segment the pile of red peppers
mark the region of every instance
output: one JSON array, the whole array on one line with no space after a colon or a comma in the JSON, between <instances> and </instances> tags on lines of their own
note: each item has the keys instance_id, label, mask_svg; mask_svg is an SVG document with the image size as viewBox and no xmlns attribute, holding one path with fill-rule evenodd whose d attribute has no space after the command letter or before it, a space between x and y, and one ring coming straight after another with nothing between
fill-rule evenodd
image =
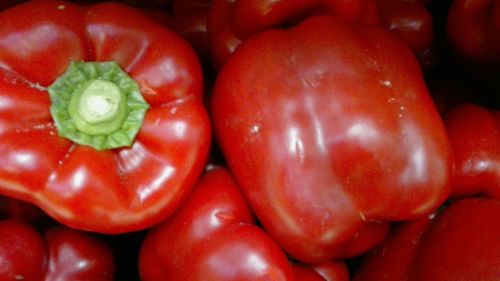
<instances>
[{"instance_id":1,"label":"pile of red peppers","mask_svg":"<svg viewBox=\"0 0 500 281\"><path fill-rule=\"evenodd\" d=\"M500 34L500 0L114 0L8 0L0 3L0 280L79 281L135 280L216 281L423 281L500 281Z\"/></svg>"}]
</instances>

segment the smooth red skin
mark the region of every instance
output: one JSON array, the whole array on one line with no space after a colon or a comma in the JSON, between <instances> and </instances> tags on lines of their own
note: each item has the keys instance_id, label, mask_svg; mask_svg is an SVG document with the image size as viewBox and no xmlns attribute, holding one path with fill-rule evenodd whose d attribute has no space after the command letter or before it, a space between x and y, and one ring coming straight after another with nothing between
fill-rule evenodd
<instances>
[{"instance_id":1,"label":"smooth red skin","mask_svg":"<svg viewBox=\"0 0 500 281\"><path fill-rule=\"evenodd\" d=\"M172 8L174 13L177 14L188 14L199 11L206 11L210 9L210 7L212 0L174 0L172 4Z\"/></svg>"},{"instance_id":2,"label":"smooth red skin","mask_svg":"<svg viewBox=\"0 0 500 281\"><path fill-rule=\"evenodd\" d=\"M172 28L179 34L189 41L203 62L207 64L210 62L209 53L209 46L207 30L207 20L212 0L177 0L173 2L173 8Z\"/></svg>"},{"instance_id":3,"label":"smooth red skin","mask_svg":"<svg viewBox=\"0 0 500 281\"><path fill-rule=\"evenodd\" d=\"M457 197L480 195L493 198L500 199L500 112L488 109L472 104L464 104L448 112L445 119L449 137L454 153L455 170L454 174L452 196Z\"/></svg>"},{"instance_id":4,"label":"smooth red skin","mask_svg":"<svg viewBox=\"0 0 500 281\"><path fill-rule=\"evenodd\" d=\"M345 262L339 260L337 261L332 261L319 264L311 265L300 264L296 263L292 265L295 277L295 280L306 281L349 281L349 271L347 266Z\"/></svg>"},{"instance_id":5,"label":"smooth red skin","mask_svg":"<svg viewBox=\"0 0 500 281\"><path fill-rule=\"evenodd\" d=\"M36 206L32 204L25 201L19 200L9 197L4 196L0 196L0 219L4 219L13 218L34 222L47 218L46 214L40 209Z\"/></svg>"},{"instance_id":6,"label":"smooth red skin","mask_svg":"<svg viewBox=\"0 0 500 281\"><path fill-rule=\"evenodd\" d=\"M19 220L11 219L0 221L0 280L31 280L35 281L78 280L113 281L115 272L114 258L109 247L99 240L89 234L61 226L50 228L40 232L29 223Z\"/></svg>"},{"instance_id":7,"label":"smooth red skin","mask_svg":"<svg viewBox=\"0 0 500 281\"><path fill-rule=\"evenodd\" d=\"M114 280L115 272L115 268L114 257L109 247L103 242L83 232L77 231L66 227L58 226L58 227L45 230L44 233L50 258L44 281L73 280L90 280L101 281Z\"/></svg>"},{"instance_id":8,"label":"smooth red skin","mask_svg":"<svg viewBox=\"0 0 500 281\"><path fill-rule=\"evenodd\" d=\"M388 233L390 228L390 222L374 222L372 223L364 223L350 239L351 240L344 241L335 254L335 257L340 258L349 258L358 256L364 253L368 249L370 249L382 242Z\"/></svg>"},{"instance_id":9,"label":"smooth red skin","mask_svg":"<svg viewBox=\"0 0 500 281\"><path fill-rule=\"evenodd\" d=\"M206 172L189 198L174 216L152 229L146 237L141 248L139 258L139 268L142 281L168 280L216 280L220 281L233 280L293 280L293 271L285 255L277 245L263 230L256 226L252 212L229 172L222 167L215 167Z\"/></svg>"},{"instance_id":10,"label":"smooth red skin","mask_svg":"<svg viewBox=\"0 0 500 281\"><path fill-rule=\"evenodd\" d=\"M468 198L453 202L434 218L423 218L416 221L399 225L392 230L390 235L386 241L369 254L361 264L358 271L354 273L353 281L362 281L366 280L375 281L398 281L402 280L415 281L423 280L430 281L463 281L476 280L489 281L498 280L500 273L500 244L498 240L500 233L500 202L491 199L481 198Z\"/></svg>"},{"instance_id":11,"label":"smooth red skin","mask_svg":"<svg viewBox=\"0 0 500 281\"><path fill-rule=\"evenodd\" d=\"M207 25L212 63L216 69L219 69L241 43L252 35L268 29L278 28L284 25L295 23L311 15L330 13L340 16L351 21L378 22L379 18L377 13L376 2L371 0L356 0L352 1L346 0L249 0L242 1L226 0L213 0L208 17L208 21Z\"/></svg>"},{"instance_id":12,"label":"smooth red skin","mask_svg":"<svg viewBox=\"0 0 500 281\"><path fill-rule=\"evenodd\" d=\"M166 8L171 6L173 1L171 0L115 0L112 2L116 2L134 6L145 7L149 7ZM100 2L104 2L106 1L96 0L72 0L68 1L71 2L81 4L95 4Z\"/></svg>"},{"instance_id":13,"label":"smooth red skin","mask_svg":"<svg viewBox=\"0 0 500 281\"><path fill-rule=\"evenodd\" d=\"M325 279L318 273L313 269L312 268L296 264L293 264L293 269L296 280L307 281L325 281Z\"/></svg>"},{"instance_id":14,"label":"smooth red skin","mask_svg":"<svg viewBox=\"0 0 500 281\"><path fill-rule=\"evenodd\" d=\"M331 261L319 264L313 265L312 268L327 281L349 281L350 277L349 270L345 262L341 260L334 260L336 261Z\"/></svg>"},{"instance_id":15,"label":"smooth red skin","mask_svg":"<svg viewBox=\"0 0 500 281\"><path fill-rule=\"evenodd\" d=\"M418 63L410 49L379 27L349 23L338 18L324 16L309 19L289 30L277 30L260 33L242 44L219 73L214 89L211 104L215 134L223 154L243 191L262 224L283 248L296 259L308 262L324 261L340 255L345 247L370 224L415 218L431 212L445 200L450 192L451 152L444 125L426 89Z\"/></svg>"},{"instance_id":16,"label":"smooth red skin","mask_svg":"<svg viewBox=\"0 0 500 281\"><path fill-rule=\"evenodd\" d=\"M19 278L24 278L21 280L42 280L45 273L45 268L48 263L47 248L44 240L40 233L32 226L24 222L12 219L13 220L4 220L0 221L0 280L19 280Z\"/></svg>"},{"instance_id":17,"label":"smooth red skin","mask_svg":"<svg viewBox=\"0 0 500 281\"><path fill-rule=\"evenodd\" d=\"M405 0L377 0L381 22L384 27L394 33L399 38L409 45L416 54L420 54L431 47L433 40L433 25L432 16L426 7L419 3L408 2Z\"/></svg>"},{"instance_id":18,"label":"smooth red skin","mask_svg":"<svg viewBox=\"0 0 500 281\"><path fill-rule=\"evenodd\" d=\"M172 18L171 12L166 9L158 9L158 7L150 6L152 7L147 6L149 7L141 7L140 9L147 15L152 19L161 24L167 27L171 26Z\"/></svg>"},{"instance_id":19,"label":"smooth red skin","mask_svg":"<svg viewBox=\"0 0 500 281\"><path fill-rule=\"evenodd\" d=\"M175 211L194 185L205 164L210 144L210 127L207 113L202 103L203 80L200 64L192 48L180 37L131 8L111 3L106 3L83 7L57 1L36 1L17 6L0 14L0 99L4 102L0 112L0 182L2 194L30 201L64 224L76 228L105 233L119 233L142 229L157 223ZM143 125L132 147L100 152L88 147L76 145L65 139L59 137L49 112L49 97L44 87L50 85L66 68L71 60L100 61L116 60L139 85L142 93L151 107L146 114Z\"/></svg>"},{"instance_id":20,"label":"smooth red skin","mask_svg":"<svg viewBox=\"0 0 500 281\"><path fill-rule=\"evenodd\" d=\"M463 62L489 66L500 63L500 0L454 0L448 12L447 25L447 33L450 44L457 53L458 59Z\"/></svg>"},{"instance_id":21,"label":"smooth red skin","mask_svg":"<svg viewBox=\"0 0 500 281\"><path fill-rule=\"evenodd\" d=\"M0 11L4 9L6 9L15 5L22 2L22 0L3 0L0 4Z\"/></svg>"}]
</instances>

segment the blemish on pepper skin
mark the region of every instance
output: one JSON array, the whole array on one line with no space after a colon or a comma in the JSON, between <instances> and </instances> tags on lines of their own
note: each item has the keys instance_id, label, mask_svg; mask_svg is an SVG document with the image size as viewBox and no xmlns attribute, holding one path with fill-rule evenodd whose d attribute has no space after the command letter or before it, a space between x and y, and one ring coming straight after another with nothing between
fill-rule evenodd
<instances>
[{"instance_id":1,"label":"blemish on pepper skin","mask_svg":"<svg viewBox=\"0 0 500 281\"><path fill-rule=\"evenodd\" d=\"M65 9L65 5L58 5L57 8L59 10L64 10Z\"/></svg>"}]
</instances>

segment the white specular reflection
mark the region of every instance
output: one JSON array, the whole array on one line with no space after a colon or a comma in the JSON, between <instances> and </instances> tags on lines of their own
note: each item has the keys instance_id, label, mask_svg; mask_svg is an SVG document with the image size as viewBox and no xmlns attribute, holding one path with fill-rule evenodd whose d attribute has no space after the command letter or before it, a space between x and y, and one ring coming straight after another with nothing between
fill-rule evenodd
<instances>
[{"instance_id":1,"label":"white specular reflection","mask_svg":"<svg viewBox=\"0 0 500 281\"><path fill-rule=\"evenodd\" d=\"M35 162L35 160L32 154L28 152L23 152L19 151L12 154L11 155L13 161L16 165L27 168L29 169Z\"/></svg>"},{"instance_id":2,"label":"white specular reflection","mask_svg":"<svg viewBox=\"0 0 500 281\"><path fill-rule=\"evenodd\" d=\"M410 155L407 166L406 166L401 175L400 180L402 182L408 182L413 183L420 182L424 182L428 176L428 165L427 152L424 147L425 143L425 140L423 140L420 133L414 128L410 126L404 127L404 137L407 145L408 155Z\"/></svg>"},{"instance_id":3,"label":"white specular reflection","mask_svg":"<svg viewBox=\"0 0 500 281\"><path fill-rule=\"evenodd\" d=\"M130 173L134 171L139 169L147 156L145 149L140 143L136 142L131 149L126 149L121 151L120 154L119 169L124 173Z\"/></svg>"},{"instance_id":4,"label":"white specular reflection","mask_svg":"<svg viewBox=\"0 0 500 281\"><path fill-rule=\"evenodd\" d=\"M306 110L311 121L314 129L316 145L320 150L323 153L327 151L327 150L326 146L324 142L325 136L324 136L322 124L319 117L318 116L318 111L316 107L316 103L314 97L316 95L306 95L305 98L305 104Z\"/></svg>"},{"instance_id":5,"label":"white specular reflection","mask_svg":"<svg viewBox=\"0 0 500 281\"><path fill-rule=\"evenodd\" d=\"M73 191L77 191L81 189L85 184L86 179L87 177L87 173L85 169L86 168L79 168L73 175L71 179L71 184L73 188L72 189Z\"/></svg>"},{"instance_id":6,"label":"white specular reflection","mask_svg":"<svg viewBox=\"0 0 500 281\"><path fill-rule=\"evenodd\" d=\"M150 184L147 186L141 186L138 191L139 198L140 202L145 200L152 194L163 186L173 174L174 174L175 170L172 166L166 166L160 171L159 175L156 176L154 181Z\"/></svg>"},{"instance_id":7,"label":"white specular reflection","mask_svg":"<svg viewBox=\"0 0 500 281\"><path fill-rule=\"evenodd\" d=\"M18 57L26 57L30 55L46 48L59 37L65 37L64 30L63 30L52 24L45 24L33 27L25 31L12 32L7 36L0 38L0 49L11 49L15 48L15 52Z\"/></svg>"},{"instance_id":8,"label":"white specular reflection","mask_svg":"<svg viewBox=\"0 0 500 281\"><path fill-rule=\"evenodd\" d=\"M181 139L183 139L186 134L188 126L186 123L186 122L180 120L178 121L173 122L171 131L172 131L176 138Z\"/></svg>"},{"instance_id":9,"label":"white specular reflection","mask_svg":"<svg viewBox=\"0 0 500 281\"><path fill-rule=\"evenodd\" d=\"M355 139L363 143L371 142L376 141L380 138L379 130L375 127L373 123L367 120L361 119L363 120L358 120L349 127L346 131L347 136L352 139Z\"/></svg>"},{"instance_id":10,"label":"white specular reflection","mask_svg":"<svg viewBox=\"0 0 500 281\"><path fill-rule=\"evenodd\" d=\"M300 136L299 131L296 127L290 127L287 132L287 146L289 153L290 154L295 156L300 159L304 159L304 145L302 141Z\"/></svg>"},{"instance_id":11,"label":"white specular reflection","mask_svg":"<svg viewBox=\"0 0 500 281\"><path fill-rule=\"evenodd\" d=\"M0 96L0 111L2 111L11 108L13 105L12 100L4 96Z\"/></svg>"},{"instance_id":12,"label":"white specular reflection","mask_svg":"<svg viewBox=\"0 0 500 281\"><path fill-rule=\"evenodd\" d=\"M230 247L224 247L216 253L207 261L209 266L213 269L218 270L220 276L237 278L241 273L241 271L252 272L253 275L265 277L269 274L278 275L278 273L270 270L269 265L263 257L255 253L247 253L253 251L252 249L248 249L248 246L241 244L233 245ZM281 279L274 279L278 277L273 275L272 280L283 280ZM236 264L235 261L239 261Z\"/></svg>"}]
</instances>

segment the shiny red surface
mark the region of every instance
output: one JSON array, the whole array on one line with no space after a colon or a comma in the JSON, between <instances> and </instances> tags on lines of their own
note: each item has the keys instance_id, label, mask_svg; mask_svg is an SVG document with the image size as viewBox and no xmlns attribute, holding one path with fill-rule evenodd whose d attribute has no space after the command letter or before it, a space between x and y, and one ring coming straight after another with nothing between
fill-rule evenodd
<instances>
[{"instance_id":1,"label":"shiny red surface","mask_svg":"<svg viewBox=\"0 0 500 281\"><path fill-rule=\"evenodd\" d=\"M114 258L109 247L101 241L87 233L57 225L44 230L39 230L27 222L11 219L0 221L0 280L31 280L35 281L80 280L110 281L114 280L115 269Z\"/></svg>"},{"instance_id":2,"label":"shiny red surface","mask_svg":"<svg viewBox=\"0 0 500 281\"><path fill-rule=\"evenodd\" d=\"M498 240L500 233L500 203L494 200L482 198L468 198L451 203L434 216L399 225L393 229L387 239L365 258L358 271L354 274L353 281L398 281L402 280L415 281L467 281L474 280L491 281L498 280L500 273L500 244Z\"/></svg>"},{"instance_id":3,"label":"shiny red surface","mask_svg":"<svg viewBox=\"0 0 500 281\"><path fill-rule=\"evenodd\" d=\"M466 104L453 109L448 113L445 119L449 137L453 149L455 166L452 195L456 197L475 196L479 195L493 198L500 199L500 112L471 104Z\"/></svg>"},{"instance_id":4,"label":"shiny red surface","mask_svg":"<svg viewBox=\"0 0 500 281\"><path fill-rule=\"evenodd\" d=\"M412 219L433 211L448 197L452 170L451 151L444 125L426 89L419 66L411 50L381 28L361 24L353 24L335 17L316 17L305 21L293 28L260 33L242 44L219 73L212 97L211 108L216 138L231 169L262 224L282 247L295 258L305 261L323 261L340 255L350 242L368 228L380 226L381 222ZM374 239L361 248L365 250L381 240Z\"/></svg>"},{"instance_id":5,"label":"shiny red surface","mask_svg":"<svg viewBox=\"0 0 500 281\"><path fill-rule=\"evenodd\" d=\"M0 193L33 202L62 223L76 228L107 233L121 233L145 228L164 219L178 207L194 185L205 164L210 144L210 131L208 117L202 103L203 79L199 61L188 43L172 32L129 7L111 3L82 6L56 1L36 1L17 6L0 14L0 127ZM59 137L49 112L49 100L46 89L66 68L71 60L98 61L115 60L139 85L143 96L151 106L134 144L129 148L100 152L88 147L79 146Z\"/></svg>"},{"instance_id":6,"label":"shiny red surface","mask_svg":"<svg viewBox=\"0 0 500 281\"><path fill-rule=\"evenodd\" d=\"M260 228L256 224L251 210L232 177L226 169L218 167L206 172L187 201L174 216L153 228L148 234L141 248L139 259L139 265L141 280L146 281L165 280L166 275L171 280L216 280L220 281L233 280L245 281L258 280L295 280L292 269L284 253L272 239Z\"/></svg>"},{"instance_id":7,"label":"shiny red surface","mask_svg":"<svg viewBox=\"0 0 500 281\"><path fill-rule=\"evenodd\" d=\"M356 0L352 1L340 0L260 0L243 1L222 0L213 0L211 6L207 24L212 62L215 68L219 69L241 43L252 35L268 29L278 28L298 22L308 16L327 13L336 15L351 21L378 22L378 17L376 4L375 0Z\"/></svg>"}]
</instances>

